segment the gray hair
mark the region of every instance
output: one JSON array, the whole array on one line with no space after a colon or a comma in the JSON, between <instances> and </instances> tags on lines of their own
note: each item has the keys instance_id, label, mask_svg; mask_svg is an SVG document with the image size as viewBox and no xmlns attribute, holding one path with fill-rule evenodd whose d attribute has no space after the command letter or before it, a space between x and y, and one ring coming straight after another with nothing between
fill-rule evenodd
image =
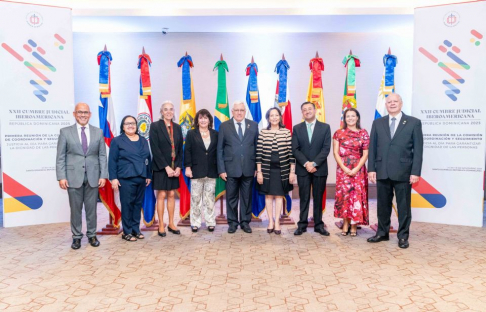
<instances>
[{"instance_id":1,"label":"gray hair","mask_svg":"<svg viewBox=\"0 0 486 312\"><path fill-rule=\"evenodd\" d=\"M171 100L165 100L162 104L160 110L161 117L159 118L163 120L164 119L162 113L164 107L169 104L175 109L175 107ZM173 115L172 121L174 122L176 121L175 118L175 111L174 113L174 117Z\"/></svg>"},{"instance_id":2,"label":"gray hair","mask_svg":"<svg viewBox=\"0 0 486 312\"><path fill-rule=\"evenodd\" d=\"M397 93L390 93L389 96L393 94L393 95L397 96L400 103L403 104L403 101L401 95Z\"/></svg>"},{"instance_id":3,"label":"gray hair","mask_svg":"<svg viewBox=\"0 0 486 312\"><path fill-rule=\"evenodd\" d=\"M232 110L234 110L234 107L237 105L243 105L246 111L246 106L244 102L240 100L238 100L234 102L232 106Z\"/></svg>"}]
</instances>

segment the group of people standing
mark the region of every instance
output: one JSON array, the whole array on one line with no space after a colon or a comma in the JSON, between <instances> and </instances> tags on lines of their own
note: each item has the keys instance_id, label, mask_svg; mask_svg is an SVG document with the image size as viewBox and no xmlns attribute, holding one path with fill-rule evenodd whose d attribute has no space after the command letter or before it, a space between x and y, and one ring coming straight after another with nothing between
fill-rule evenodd
<instances>
[{"instance_id":1,"label":"group of people standing","mask_svg":"<svg viewBox=\"0 0 486 312\"><path fill-rule=\"evenodd\" d=\"M100 246L96 236L96 189L103 186L108 176L113 189L120 191L123 231L122 239L134 241L145 238L140 231L141 210L146 186L153 180L153 186L157 193L157 211L159 219L158 235L164 237L166 233L163 221L166 202L169 216L168 232L180 234L174 222L175 192L179 187L179 178L184 167L186 176L191 178L191 207L190 218L192 232L198 232L204 215L208 231L215 231L215 187L218 176L226 182L226 204L229 233L235 233L239 226L245 233L250 233L252 191L255 175L258 191L264 195L269 222L267 233L282 234L279 220L285 195L292 189L295 182L299 185L300 215L295 235L301 235L307 231L311 191L313 198L314 233L329 236L322 220L322 207L328 173L327 159L332 147L337 166L334 217L343 219L342 236L356 236L358 225L369 225L368 192L368 180L377 184L378 198L378 231L368 242L388 241L393 195L397 198L399 247L407 249L411 214L411 185L419 181L422 162L423 141L420 120L406 115L401 111L403 103L399 94L391 94L385 99L389 115L374 121L370 135L360 125L360 114L354 107L346 110L343 117L343 126L332 135L329 125L317 120L315 103L305 102L300 106L304 121L294 126L292 133L283 125L281 110L273 107L266 113L267 127L259 131L257 123L246 118L246 105L240 101L233 103L232 118L220 125L219 132L213 129L213 116L205 109L198 111L194 120L194 129L187 131L184 150L182 129L174 120L174 105L169 101L162 103L160 120L153 123L150 129L150 143L138 134L136 120L132 115L124 117L121 124L121 134L112 140L108 164L101 130L92 126L86 131L91 114L88 105L81 103L76 106L74 114L77 124L61 130L58 143L57 176L61 188L68 190L71 208L72 248L77 250L81 245L81 209L85 205L88 227L87 235L92 246Z\"/></svg>"}]
</instances>

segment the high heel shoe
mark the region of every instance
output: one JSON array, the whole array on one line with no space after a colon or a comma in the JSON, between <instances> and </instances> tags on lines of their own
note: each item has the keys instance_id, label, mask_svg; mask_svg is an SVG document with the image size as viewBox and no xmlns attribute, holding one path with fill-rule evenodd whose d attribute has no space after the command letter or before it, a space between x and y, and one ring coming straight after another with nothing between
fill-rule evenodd
<instances>
[{"instance_id":1,"label":"high heel shoe","mask_svg":"<svg viewBox=\"0 0 486 312\"><path fill-rule=\"evenodd\" d=\"M180 235L180 230L173 230L169 225L167 228L169 231L170 232L177 235Z\"/></svg>"},{"instance_id":2,"label":"high heel shoe","mask_svg":"<svg viewBox=\"0 0 486 312\"><path fill-rule=\"evenodd\" d=\"M273 232L274 232L274 227L270 228L267 228L267 233L270 234Z\"/></svg>"}]
</instances>

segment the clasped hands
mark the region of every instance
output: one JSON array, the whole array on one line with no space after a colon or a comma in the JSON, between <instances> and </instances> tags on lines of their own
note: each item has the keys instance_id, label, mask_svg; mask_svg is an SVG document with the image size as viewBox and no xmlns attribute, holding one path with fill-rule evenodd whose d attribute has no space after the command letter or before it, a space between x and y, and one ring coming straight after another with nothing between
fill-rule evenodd
<instances>
[{"instance_id":1,"label":"clasped hands","mask_svg":"<svg viewBox=\"0 0 486 312\"><path fill-rule=\"evenodd\" d=\"M309 173L314 173L318 170L317 169L314 165L312 161L308 161L304 166Z\"/></svg>"},{"instance_id":2,"label":"clasped hands","mask_svg":"<svg viewBox=\"0 0 486 312\"><path fill-rule=\"evenodd\" d=\"M181 172L181 168L177 167L174 171L170 166L166 166L168 167L165 167L166 172L169 178L170 177L179 177L179 176Z\"/></svg>"}]
</instances>

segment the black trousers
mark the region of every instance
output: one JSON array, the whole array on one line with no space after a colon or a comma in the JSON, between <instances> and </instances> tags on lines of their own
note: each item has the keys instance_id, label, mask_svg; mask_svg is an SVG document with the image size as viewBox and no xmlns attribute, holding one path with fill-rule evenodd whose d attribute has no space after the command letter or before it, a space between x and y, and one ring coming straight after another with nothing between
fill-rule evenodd
<instances>
[{"instance_id":1,"label":"black trousers","mask_svg":"<svg viewBox=\"0 0 486 312\"><path fill-rule=\"evenodd\" d=\"M390 219L392 211L393 190L395 190L397 205L399 226L397 236L400 239L408 239L409 235L409 229L411 222L411 184L407 181L396 181L388 179L383 180L377 180L377 206L378 226L377 235L384 236L389 234L390 226Z\"/></svg>"},{"instance_id":2,"label":"black trousers","mask_svg":"<svg viewBox=\"0 0 486 312\"><path fill-rule=\"evenodd\" d=\"M237 178L231 177L227 177L226 188L226 199L227 219L229 225L248 224L251 222L252 202L252 189L254 177L253 176L249 177L242 176ZM240 221L238 221L238 200L240 203Z\"/></svg>"},{"instance_id":3,"label":"black trousers","mask_svg":"<svg viewBox=\"0 0 486 312\"><path fill-rule=\"evenodd\" d=\"M145 183L146 179L142 177L131 177L133 178L119 179L120 185L119 189L121 205L121 216L124 234L136 234L140 233L141 212L143 205L145 193Z\"/></svg>"},{"instance_id":4,"label":"black trousers","mask_svg":"<svg viewBox=\"0 0 486 312\"><path fill-rule=\"evenodd\" d=\"M302 230L307 228L308 224L308 219L310 199L311 187L313 191L313 214L315 225L314 229L324 229L324 224L322 220L322 203L323 197L326 187L327 176L316 176L313 174L308 174L304 176L297 176L298 183L299 187L300 207L300 216L298 224L298 228Z\"/></svg>"}]
</instances>

